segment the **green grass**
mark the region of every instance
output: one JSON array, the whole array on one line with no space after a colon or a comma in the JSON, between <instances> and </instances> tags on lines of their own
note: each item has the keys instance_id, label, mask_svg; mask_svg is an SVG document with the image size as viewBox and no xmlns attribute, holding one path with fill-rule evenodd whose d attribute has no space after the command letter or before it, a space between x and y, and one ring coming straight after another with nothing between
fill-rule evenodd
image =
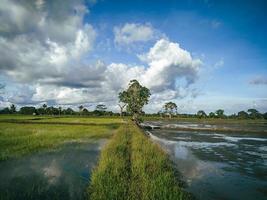
<instances>
[{"instance_id":1,"label":"green grass","mask_svg":"<svg viewBox=\"0 0 267 200\"><path fill-rule=\"evenodd\" d=\"M32 124L31 122L23 124L17 123L12 123L0 122L0 161L20 156L34 152L46 149L52 150L67 142L80 142L97 139L110 137L113 133L120 125L121 120L116 119L118 123L111 123L112 120L106 119L96 119L92 118L87 120L94 123L97 122L97 124L93 125L80 125L78 124L74 126L72 125L52 124ZM72 119L77 121L79 124L79 118ZM65 120L61 119L63 122Z\"/></svg>"},{"instance_id":2,"label":"green grass","mask_svg":"<svg viewBox=\"0 0 267 200\"><path fill-rule=\"evenodd\" d=\"M23 120L21 119L27 120L37 118L45 118L48 116L38 116L28 115L12 114L1 114L0 116L0 120L11 119L19 119Z\"/></svg>"},{"instance_id":3,"label":"green grass","mask_svg":"<svg viewBox=\"0 0 267 200\"><path fill-rule=\"evenodd\" d=\"M142 200L155 199L190 199L189 194L182 190L176 176L172 164L167 155L158 145L153 143L133 124L125 124L120 129L113 137L110 142L102 151L99 163L92 176L89 192L90 199L138 199Z\"/></svg>"},{"instance_id":4,"label":"green grass","mask_svg":"<svg viewBox=\"0 0 267 200\"><path fill-rule=\"evenodd\" d=\"M133 133L132 142L132 152L131 156L132 160L132 167L131 165L132 176L131 193L132 199L141 199L145 200L152 199L188 199L189 195L180 188L175 175L172 164L166 154L158 145L153 143L145 136L140 131L136 126L130 126Z\"/></svg>"},{"instance_id":5,"label":"green grass","mask_svg":"<svg viewBox=\"0 0 267 200\"><path fill-rule=\"evenodd\" d=\"M90 197L92 199L119 199L126 198L128 194L129 187L130 171L130 143L129 145L131 134L125 130L126 126L122 126L107 145L103 151L102 149L100 160L98 166L94 171L91 179L92 183L89 189Z\"/></svg>"},{"instance_id":6,"label":"green grass","mask_svg":"<svg viewBox=\"0 0 267 200\"><path fill-rule=\"evenodd\" d=\"M92 125L97 124L95 125L102 124L118 124L122 123L122 121L120 117L98 117L78 116L48 116L50 115L45 116L41 116L21 115L0 115L0 122L26 123L49 124L47 123L54 124L85 124Z\"/></svg>"}]
</instances>

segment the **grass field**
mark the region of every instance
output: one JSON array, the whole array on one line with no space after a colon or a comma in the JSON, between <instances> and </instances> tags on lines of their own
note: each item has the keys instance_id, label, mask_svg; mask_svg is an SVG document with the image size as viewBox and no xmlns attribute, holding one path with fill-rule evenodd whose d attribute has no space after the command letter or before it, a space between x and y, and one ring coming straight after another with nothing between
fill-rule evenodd
<instances>
[{"instance_id":1,"label":"grass field","mask_svg":"<svg viewBox=\"0 0 267 200\"><path fill-rule=\"evenodd\" d=\"M67 142L79 141L80 142L97 139L110 137L114 132L120 125L122 119L116 118L112 119L104 118L77 118L79 117L71 118L52 118L48 119L54 124L46 124L46 121L40 124L35 124L32 116L0 116L0 160L4 160L16 157L38 151L46 149L54 149ZM9 123L4 120L13 120L28 121L25 123ZM40 120L48 120L41 117ZM85 122L86 124L83 125L79 124ZM61 121L64 124L60 124Z\"/></svg>"},{"instance_id":2,"label":"grass field","mask_svg":"<svg viewBox=\"0 0 267 200\"><path fill-rule=\"evenodd\" d=\"M127 124L122 126L102 152L98 166L93 173L91 184L88 191L91 199L138 199L142 200L155 199L190 199L190 195L182 190L176 176L172 165L166 153L157 145L153 143L133 124Z\"/></svg>"},{"instance_id":3,"label":"grass field","mask_svg":"<svg viewBox=\"0 0 267 200\"><path fill-rule=\"evenodd\" d=\"M97 125L102 124L100 125L114 124L118 124L122 123L122 120L118 117L93 117L73 116L48 116L50 115L45 116L41 116L21 115L0 115L0 122L19 123L26 123L47 124L71 124L75 125L78 124L93 125Z\"/></svg>"}]
</instances>

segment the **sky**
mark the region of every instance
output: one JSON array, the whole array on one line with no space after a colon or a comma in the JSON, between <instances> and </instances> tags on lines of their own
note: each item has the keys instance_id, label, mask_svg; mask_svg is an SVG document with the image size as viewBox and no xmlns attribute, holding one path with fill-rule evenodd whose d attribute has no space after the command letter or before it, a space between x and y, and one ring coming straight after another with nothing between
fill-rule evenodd
<instances>
[{"instance_id":1,"label":"sky","mask_svg":"<svg viewBox=\"0 0 267 200\"><path fill-rule=\"evenodd\" d=\"M160 111L165 103L171 101L176 102L179 113L195 113L199 110L210 112L219 109L224 109L227 114L235 113L239 111L254 108L262 112L267 112L267 1L262 0L240 1L187 0L183 1L167 0L156 0L152 1L138 0L134 1L120 0L20 0L0 0L0 109L14 103L17 107L34 105L38 107L45 103L51 106L71 107L77 109L79 105L83 105L92 111L98 103L105 103L110 111L118 111L118 93L127 88L129 81L135 79L151 90L150 103L143 109L149 113Z\"/></svg>"}]
</instances>

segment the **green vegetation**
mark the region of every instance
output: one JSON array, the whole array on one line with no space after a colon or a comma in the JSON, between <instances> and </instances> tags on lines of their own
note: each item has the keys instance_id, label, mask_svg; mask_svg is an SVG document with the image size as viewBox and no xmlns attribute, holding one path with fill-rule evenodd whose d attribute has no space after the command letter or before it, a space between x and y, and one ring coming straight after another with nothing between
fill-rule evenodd
<instances>
[{"instance_id":1,"label":"green vegetation","mask_svg":"<svg viewBox=\"0 0 267 200\"><path fill-rule=\"evenodd\" d=\"M126 198L128 194L129 189L130 169L130 140L131 134L126 130L126 126L122 126L118 131L104 149L102 150L100 160L97 169L93 173L91 180L91 185L89 190L91 199L113 199Z\"/></svg>"},{"instance_id":2,"label":"green vegetation","mask_svg":"<svg viewBox=\"0 0 267 200\"><path fill-rule=\"evenodd\" d=\"M207 115L203 110L199 110L196 115L197 115L198 118L206 118L207 116ZM213 115L212 113L211 115Z\"/></svg>"},{"instance_id":3,"label":"green vegetation","mask_svg":"<svg viewBox=\"0 0 267 200\"><path fill-rule=\"evenodd\" d=\"M122 122L121 118L115 117L97 117L68 116L61 117L59 116L41 116L21 115L0 115L0 122L5 122L26 123L30 123L47 124L45 123L52 124L72 124L77 125L81 124L86 125L99 125L97 124L106 125L116 125L122 123Z\"/></svg>"},{"instance_id":4,"label":"green vegetation","mask_svg":"<svg viewBox=\"0 0 267 200\"><path fill-rule=\"evenodd\" d=\"M139 84L140 83L136 80L131 80L129 84L129 87L124 91L119 93L119 101L125 104L126 106L127 111L132 115L132 119L137 122L140 121L139 115L143 113L142 109L144 105L148 104L149 98L151 94L150 93L149 89Z\"/></svg>"},{"instance_id":5,"label":"green vegetation","mask_svg":"<svg viewBox=\"0 0 267 200\"><path fill-rule=\"evenodd\" d=\"M33 124L37 120L23 116L17 116L18 122L23 120L28 122L22 124L1 122L1 120L6 120L10 119L10 116L1 116L0 121L0 160L3 160L15 157L46 149L52 150L67 142L80 142L96 140L97 139L110 137L113 133L120 125L121 120L117 118L118 119L96 118L59 118L43 119L45 124L46 120L51 120L54 124L53 125L41 124ZM80 125L81 122L85 122L89 124L89 125ZM58 120L65 123L63 124L57 124ZM89 123L94 123L94 125L90 125ZM67 123L72 122L71 125ZM75 127L72 125L76 123ZM40 122L42 119L40 117Z\"/></svg>"},{"instance_id":6,"label":"green vegetation","mask_svg":"<svg viewBox=\"0 0 267 200\"><path fill-rule=\"evenodd\" d=\"M164 107L164 113L170 116L168 117L171 118L173 114L177 114L177 105L175 103L171 102L167 102L163 107Z\"/></svg>"},{"instance_id":7,"label":"green vegetation","mask_svg":"<svg viewBox=\"0 0 267 200\"><path fill-rule=\"evenodd\" d=\"M99 163L92 176L91 183L88 192L91 199L139 199L143 200L150 199L189 199L190 195L182 190L176 178L174 169L167 155L158 145L151 142L139 129L136 125L130 124L124 124L113 137L107 146L102 151Z\"/></svg>"},{"instance_id":8,"label":"green vegetation","mask_svg":"<svg viewBox=\"0 0 267 200\"><path fill-rule=\"evenodd\" d=\"M20 107L19 111L14 104L12 104L8 107L6 107L2 109L0 109L0 114L12 114L33 115L41 115L39 116L46 115L54 116L69 115L90 116L119 116L119 114L118 113L114 113L111 111L107 111L107 107L103 104L98 104L93 111L89 111L86 107L82 105L78 106L78 111L72 110L74 109L69 107L67 108L63 108L60 106L57 107L51 106L48 107L45 103L41 107L27 106ZM91 105L88 106L91 107Z\"/></svg>"}]
</instances>

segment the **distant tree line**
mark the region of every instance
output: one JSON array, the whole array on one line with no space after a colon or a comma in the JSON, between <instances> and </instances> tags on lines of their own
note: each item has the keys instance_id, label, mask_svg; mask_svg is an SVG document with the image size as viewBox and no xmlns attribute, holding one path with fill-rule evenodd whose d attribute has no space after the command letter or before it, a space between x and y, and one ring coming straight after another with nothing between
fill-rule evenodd
<instances>
[{"instance_id":1,"label":"distant tree line","mask_svg":"<svg viewBox=\"0 0 267 200\"><path fill-rule=\"evenodd\" d=\"M68 115L91 116L131 116L132 114L129 106L127 112L123 111L124 105L120 107L122 112L118 113L108 111L106 105L102 104L98 104L93 111L89 111L87 108L82 105L78 106L78 111L76 111L71 108L67 108L63 109L61 106L57 107L50 106L49 107L45 104L37 108L33 106L27 106L21 107L18 111L14 104L9 105L11 106L0 110L0 114L13 114L36 115ZM143 110L138 110L138 114L147 116L160 117L166 117L173 118L171 117L192 118L207 118L230 119L267 119L267 113L261 113L257 110L252 108L245 111L241 111L237 113L229 115L226 115L223 109L219 109L214 112L207 113L203 110L199 110L196 114L182 114L178 113L178 108L176 104L172 102L168 102L163 105L163 109L157 113L147 114Z\"/></svg>"},{"instance_id":2,"label":"distant tree line","mask_svg":"<svg viewBox=\"0 0 267 200\"><path fill-rule=\"evenodd\" d=\"M207 114L202 110L201 110L196 113L196 117L201 118L219 118L224 119L228 118L233 119L267 119L267 113L261 113L257 110L252 108L245 111L240 111L240 112L229 115L227 115L225 114L223 109L216 110L215 112L211 112L208 114Z\"/></svg>"},{"instance_id":3,"label":"distant tree line","mask_svg":"<svg viewBox=\"0 0 267 200\"><path fill-rule=\"evenodd\" d=\"M178 107L175 103L171 102L168 102L163 105L163 109L157 113L151 114L146 114L146 116L162 117L166 117L165 116L170 118L174 117L189 118L209 118L228 119L267 119L267 112L265 113L261 113L257 110L253 108L249 109L246 111L241 111L237 113L229 115L226 115L223 109L219 109L214 112L211 112L207 114L204 110L200 110L195 114L179 114L178 111Z\"/></svg>"},{"instance_id":4,"label":"distant tree line","mask_svg":"<svg viewBox=\"0 0 267 200\"><path fill-rule=\"evenodd\" d=\"M81 105L77 108L80 110L76 111L69 107L70 108L65 108L63 109L60 105L59 107L49 106L49 107L45 104L44 103L41 107L27 106L23 106L18 111L16 107L13 103L10 107L7 107L1 110L0 109L0 114L13 114L34 115L59 115L57 116L64 115L77 115L84 116L82 115L89 116L117 116L121 115L119 113L115 113L111 111L107 111L107 109L106 105L102 104L98 104L93 111L89 111L87 108L82 105Z\"/></svg>"}]
</instances>

